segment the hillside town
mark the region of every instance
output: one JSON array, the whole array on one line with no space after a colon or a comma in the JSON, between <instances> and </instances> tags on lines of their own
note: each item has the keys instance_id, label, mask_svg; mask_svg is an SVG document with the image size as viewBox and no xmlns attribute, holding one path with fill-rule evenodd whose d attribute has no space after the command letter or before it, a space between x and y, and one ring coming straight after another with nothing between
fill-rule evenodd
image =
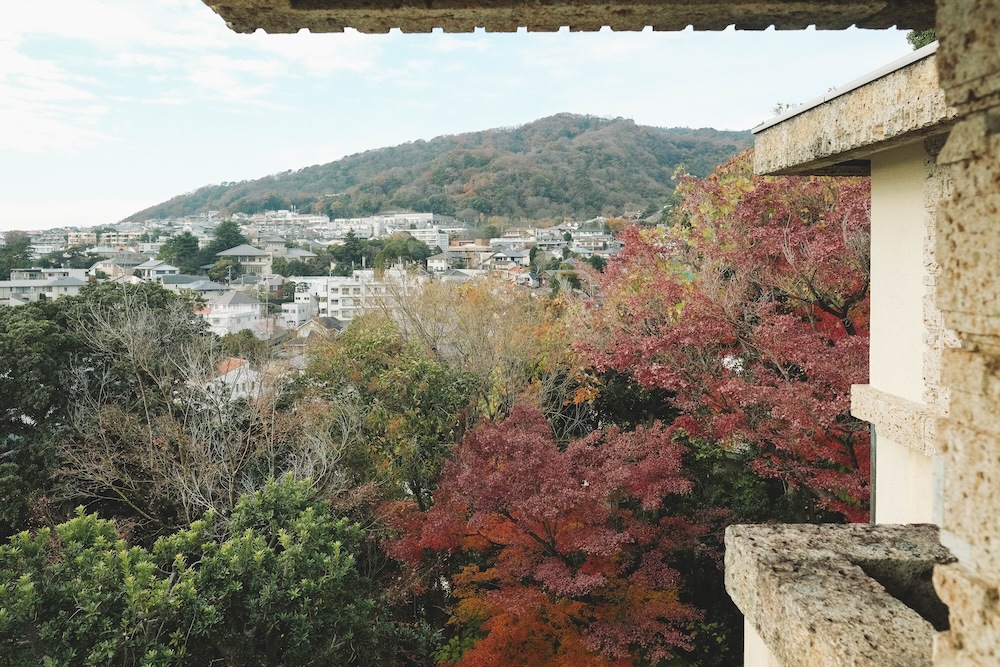
<instances>
[{"instance_id":1,"label":"hillside town","mask_svg":"<svg viewBox=\"0 0 1000 667\"><path fill-rule=\"evenodd\" d=\"M30 235L31 260L49 259L50 267L28 266L11 268L8 280L0 280L0 305L11 305L75 295L89 284L104 282L156 283L173 292L193 296L210 330L220 336L248 331L261 340L273 343L321 328L340 330L364 309L399 296L398 284L436 280L458 283L489 276L529 289L551 288L562 279L576 280L573 269L581 260L600 263L620 251L623 244L611 233L605 218L540 227L484 228L499 235L491 238L469 238L470 230L449 217L430 213L396 212L361 218L337 219L285 210L252 215L236 214L224 220L216 211L185 218L122 223L109 227L86 230L63 228ZM427 246L428 254L423 261L398 260L388 267L359 266L339 267L331 260L326 275L296 275L292 270L351 240L369 241L405 236ZM199 273L188 273L163 258L165 244L181 235L191 234L203 250L215 241L214 233L221 222L234 222L247 242L214 253L227 270L224 275L212 274L213 263L202 265Z\"/></svg>"}]
</instances>

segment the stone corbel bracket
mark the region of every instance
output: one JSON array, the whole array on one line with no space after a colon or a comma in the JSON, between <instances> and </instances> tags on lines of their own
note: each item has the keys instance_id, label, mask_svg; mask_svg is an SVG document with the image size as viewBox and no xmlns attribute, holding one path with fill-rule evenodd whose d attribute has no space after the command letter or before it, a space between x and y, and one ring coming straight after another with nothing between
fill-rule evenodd
<instances>
[{"instance_id":1,"label":"stone corbel bracket","mask_svg":"<svg viewBox=\"0 0 1000 667\"><path fill-rule=\"evenodd\" d=\"M917 403L875 388L870 385L852 385L851 400L851 414L874 425L879 436L887 438L929 456L937 453L936 436L937 421L942 415L942 411L937 406Z\"/></svg>"},{"instance_id":2,"label":"stone corbel bracket","mask_svg":"<svg viewBox=\"0 0 1000 667\"><path fill-rule=\"evenodd\" d=\"M934 593L931 579L935 565L954 561L949 551L940 545L936 525L799 525L731 525L726 532L725 578L727 590L748 621L753 626L780 665L788 667L931 667L934 635L947 627L947 610Z\"/></svg>"}]
</instances>

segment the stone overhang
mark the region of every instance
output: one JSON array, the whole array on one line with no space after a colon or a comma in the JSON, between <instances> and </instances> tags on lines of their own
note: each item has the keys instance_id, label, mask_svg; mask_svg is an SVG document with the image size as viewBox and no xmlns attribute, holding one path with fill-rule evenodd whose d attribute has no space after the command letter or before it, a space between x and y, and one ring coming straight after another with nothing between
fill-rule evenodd
<instances>
[{"instance_id":1,"label":"stone overhang","mask_svg":"<svg viewBox=\"0 0 1000 667\"><path fill-rule=\"evenodd\" d=\"M791 110L755 128L755 172L764 175L819 175L870 176L869 156L874 153L923 139L946 134L956 121L956 110L947 104L944 93L938 83L935 42L861 78Z\"/></svg>"},{"instance_id":2,"label":"stone overhang","mask_svg":"<svg viewBox=\"0 0 1000 667\"><path fill-rule=\"evenodd\" d=\"M303 29L313 32L338 32L351 28L367 33L385 33L392 29L418 33L441 29L447 32L472 32L478 27L491 32L513 32L520 28L541 32L558 30L564 27L581 31L596 31L606 26L616 30L637 31L651 26L654 30L679 31L691 26L696 30L722 30L731 25L747 30L762 30L772 26L780 30L803 29L813 25L820 29L845 29L854 25L862 28L883 29L893 27L921 30L933 27L935 19L935 0L485 0L204 0L235 32L250 33L260 29L270 33L293 33Z\"/></svg>"}]
</instances>

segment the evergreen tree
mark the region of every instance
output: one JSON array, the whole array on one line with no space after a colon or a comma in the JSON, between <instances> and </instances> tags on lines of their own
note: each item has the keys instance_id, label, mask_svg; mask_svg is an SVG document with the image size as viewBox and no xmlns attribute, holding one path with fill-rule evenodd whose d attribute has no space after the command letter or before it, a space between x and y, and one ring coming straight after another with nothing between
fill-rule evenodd
<instances>
[{"instance_id":1,"label":"evergreen tree","mask_svg":"<svg viewBox=\"0 0 1000 667\"><path fill-rule=\"evenodd\" d=\"M212 255L245 244L249 243L248 239L242 234L238 225L233 220L226 220L218 224L213 233L214 239L206 248Z\"/></svg>"},{"instance_id":2,"label":"evergreen tree","mask_svg":"<svg viewBox=\"0 0 1000 667\"><path fill-rule=\"evenodd\" d=\"M171 238L162 245L157 257L162 260L178 267L183 273L196 273L199 266L204 263L198 240L188 230Z\"/></svg>"},{"instance_id":3,"label":"evergreen tree","mask_svg":"<svg viewBox=\"0 0 1000 667\"><path fill-rule=\"evenodd\" d=\"M0 247L0 280L8 280L12 269L30 267L32 258L31 241L27 233L22 231L9 231L4 236L5 244Z\"/></svg>"}]
</instances>

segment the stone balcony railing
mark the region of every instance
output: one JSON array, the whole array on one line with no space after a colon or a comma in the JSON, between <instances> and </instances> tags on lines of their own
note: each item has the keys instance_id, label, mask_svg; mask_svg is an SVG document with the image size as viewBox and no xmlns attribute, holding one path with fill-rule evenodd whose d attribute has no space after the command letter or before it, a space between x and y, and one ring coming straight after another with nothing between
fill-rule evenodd
<instances>
[{"instance_id":1,"label":"stone balcony railing","mask_svg":"<svg viewBox=\"0 0 1000 667\"><path fill-rule=\"evenodd\" d=\"M947 609L935 595L932 579L934 566L955 560L939 542L937 528L932 525L743 525L727 528L725 565L727 590L769 653L759 663L768 667L931 667L934 633L947 629Z\"/></svg>"}]
</instances>

